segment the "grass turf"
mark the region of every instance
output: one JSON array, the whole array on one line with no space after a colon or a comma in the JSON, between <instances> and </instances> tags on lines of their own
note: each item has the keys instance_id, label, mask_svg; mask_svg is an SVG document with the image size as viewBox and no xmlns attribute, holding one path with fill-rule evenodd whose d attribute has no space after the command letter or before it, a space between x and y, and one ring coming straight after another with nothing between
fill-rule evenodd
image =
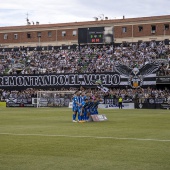
<instances>
[{"instance_id":1,"label":"grass turf","mask_svg":"<svg viewBox=\"0 0 170 170\"><path fill-rule=\"evenodd\" d=\"M109 121L105 122L72 123L72 114L71 109L65 108L0 108L0 170L72 170L113 170L111 169L120 170L170 170L170 111L168 110L99 110L100 113L105 113Z\"/></svg>"}]
</instances>

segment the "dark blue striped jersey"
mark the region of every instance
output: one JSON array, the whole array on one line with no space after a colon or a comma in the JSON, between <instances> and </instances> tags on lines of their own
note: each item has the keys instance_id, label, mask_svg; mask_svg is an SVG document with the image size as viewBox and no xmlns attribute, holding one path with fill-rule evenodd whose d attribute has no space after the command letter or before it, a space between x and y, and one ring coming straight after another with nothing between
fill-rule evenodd
<instances>
[{"instance_id":1,"label":"dark blue striped jersey","mask_svg":"<svg viewBox=\"0 0 170 170\"><path fill-rule=\"evenodd\" d=\"M90 108L88 109L93 108L93 106L94 102L89 101L88 104L88 108Z\"/></svg>"}]
</instances>

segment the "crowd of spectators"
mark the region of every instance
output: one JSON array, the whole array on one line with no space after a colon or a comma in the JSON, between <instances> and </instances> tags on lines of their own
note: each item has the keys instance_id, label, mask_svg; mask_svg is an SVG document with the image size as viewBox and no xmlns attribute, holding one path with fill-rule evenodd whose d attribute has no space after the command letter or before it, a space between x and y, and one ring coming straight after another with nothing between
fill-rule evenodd
<instances>
[{"instance_id":1,"label":"crowd of spectators","mask_svg":"<svg viewBox=\"0 0 170 170\"><path fill-rule=\"evenodd\" d=\"M157 75L162 76L170 76L170 50L169 46L164 45L164 42L157 43L153 41L152 42L130 43L122 44L118 46L113 47L113 45L100 45L83 46L79 48L72 50L62 50L40 51L35 50L31 52L29 51L23 50L7 52L0 52L0 70L1 74L30 74L53 73L91 73L112 72L114 71L114 67L118 62L131 68L137 67L140 68L146 64L154 62L158 62L160 66L157 72ZM111 88L109 94L105 93L101 94L102 92L98 89L88 89L89 92L94 94L96 93L105 96L105 97L116 98L121 95L124 100L135 100L144 101L148 98L166 98L170 95L170 91L167 89L161 90L149 88L143 89L144 88L132 89L127 88L121 89ZM20 91L9 91L1 89L0 94L1 100L11 97L26 97L24 98L36 97L37 93L37 89L28 89ZM58 89L52 89L56 91L60 89ZM71 89L63 89L66 90L73 90Z\"/></svg>"},{"instance_id":2,"label":"crowd of spectators","mask_svg":"<svg viewBox=\"0 0 170 170\"><path fill-rule=\"evenodd\" d=\"M128 88L127 87L123 89L117 88L110 88L108 93L103 92L99 89L95 88L91 89L92 88L85 89L81 87L80 89L76 89L72 88L67 89L63 88L59 90L60 89L51 89L49 90L62 91L75 91L79 90L83 93L84 91L86 94L90 94L93 96L98 96L104 98L117 99L121 96L123 99L123 101L130 102L136 102L143 103L149 101L147 100L151 98L154 99L162 99L166 102L168 97L170 96L170 89L164 88L166 89L158 89L149 87L147 88L140 88L136 89ZM12 91L4 90L0 90L0 100L3 101L10 98L36 98L37 96L37 92L42 90L44 89L39 89L27 88L29 89L18 91Z\"/></svg>"},{"instance_id":3,"label":"crowd of spectators","mask_svg":"<svg viewBox=\"0 0 170 170\"><path fill-rule=\"evenodd\" d=\"M114 47L111 45L102 45L98 46L94 45L89 46L85 46L72 50L62 50L40 51L34 51L30 52L25 50L6 52L1 52L0 56L6 56L0 58L0 70L1 74L30 74L53 73L81 73L110 72L114 71L114 65L118 63L118 62L132 68L136 67L140 68L146 64L151 63L156 61L160 63L160 68L158 71L158 75L170 75L170 50L169 46L165 46L163 42L158 43L151 41L152 42L131 43L121 44L121 45Z\"/></svg>"}]
</instances>

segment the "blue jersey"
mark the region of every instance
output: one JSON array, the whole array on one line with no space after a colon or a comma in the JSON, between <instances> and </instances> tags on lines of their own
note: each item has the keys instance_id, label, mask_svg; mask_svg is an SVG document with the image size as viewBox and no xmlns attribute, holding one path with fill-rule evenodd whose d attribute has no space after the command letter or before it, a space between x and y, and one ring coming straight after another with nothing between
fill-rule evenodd
<instances>
[{"instance_id":1,"label":"blue jersey","mask_svg":"<svg viewBox=\"0 0 170 170\"><path fill-rule=\"evenodd\" d=\"M81 114L82 112L82 105L84 101L83 100L82 96L78 96L78 113Z\"/></svg>"},{"instance_id":2,"label":"blue jersey","mask_svg":"<svg viewBox=\"0 0 170 170\"><path fill-rule=\"evenodd\" d=\"M98 107L98 106L100 102L98 101L96 102L94 102L93 109L93 114L98 114L98 109L97 111Z\"/></svg>"},{"instance_id":3,"label":"blue jersey","mask_svg":"<svg viewBox=\"0 0 170 170\"><path fill-rule=\"evenodd\" d=\"M89 101L88 104L88 109L91 109L93 106L94 102Z\"/></svg>"},{"instance_id":4,"label":"blue jersey","mask_svg":"<svg viewBox=\"0 0 170 170\"><path fill-rule=\"evenodd\" d=\"M81 108L82 107L83 97L82 96L78 96L78 107Z\"/></svg>"},{"instance_id":5,"label":"blue jersey","mask_svg":"<svg viewBox=\"0 0 170 170\"><path fill-rule=\"evenodd\" d=\"M88 113L91 113L91 109L93 105L93 102L89 101L88 104L87 109Z\"/></svg>"},{"instance_id":6,"label":"blue jersey","mask_svg":"<svg viewBox=\"0 0 170 170\"><path fill-rule=\"evenodd\" d=\"M74 96L72 99L72 108L75 113L78 109L78 103L77 105L78 101L78 96Z\"/></svg>"},{"instance_id":7,"label":"blue jersey","mask_svg":"<svg viewBox=\"0 0 170 170\"><path fill-rule=\"evenodd\" d=\"M73 106L78 106L77 101L78 103L78 96L75 96L72 98Z\"/></svg>"},{"instance_id":8,"label":"blue jersey","mask_svg":"<svg viewBox=\"0 0 170 170\"><path fill-rule=\"evenodd\" d=\"M84 100L88 97L84 96L80 96L82 97L82 101L86 101Z\"/></svg>"},{"instance_id":9,"label":"blue jersey","mask_svg":"<svg viewBox=\"0 0 170 170\"><path fill-rule=\"evenodd\" d=\"M87 115L89 112L89 108L88 110L89 104L89 102L83 101L82 104L82 112L84 116L84 120L88 120L89 116Z\"/></svg>"},{"instance_id":10,"label":"blue jersey","mask_svg":"<svg viewBox=\"0 0 170 170\"><path fill-rule=\"evenodd\" d=\"M96 102L94 102L93 108L97 109L100 102L98 101Z\"/></svg>"},{"instance_id":11,"label":"blue jersey","mask_svg":"<svg viewBox=\"0 0 170 170\"><path fill-rule=\"evenodd\" d=\"M82 107L84 108L85 104L86 104L84 100L82 103Z\"/></svg>"},{"instance_id":12,"label":"blue jersey","mask_svg":"<svg viewBox=\"0 0 170 170\"><path fill-rule=\"evenodd\" d=\"M82 105L84 109L88 109L89 105L89 103L84 101L83 100Z\"/></svg>"}]
</instances>

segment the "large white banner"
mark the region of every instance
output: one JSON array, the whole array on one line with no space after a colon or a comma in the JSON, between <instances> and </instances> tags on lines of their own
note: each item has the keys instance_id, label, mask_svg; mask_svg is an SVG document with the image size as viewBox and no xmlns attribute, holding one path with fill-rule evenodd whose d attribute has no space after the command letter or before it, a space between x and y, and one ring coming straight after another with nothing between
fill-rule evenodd
<instances>
[{"instance_id":1,"label":"large white banner","mask_svg":"<svg viewBox=\"0 0 170 170\"><path fill-rule=\"evenodd\" d=\"M99 104L99 107L97 108L108 109L119 109L118 105L116 104ZM134 103L123 103L122 106L123 109L134 109Z\"/></svg>"},{"instance_id":2,"label":"large white banner","mask_svg":"<svg viewBox=\"0 0 170 170\"><path fill-rule=\"evenodd\" d=\"M0 75L0 88L18 88L25 87L29 88L34 87L47 87L45 88L53 87L57 88L58 87L69 87L90 86L96 87L96 80L100 80L102 83L102 89L107 88L104 86L109 86L128 85L134 88L136 88L140 87L144 85L156 85L156 72L159 67L158 63L153 63L147 64L141 68L140 69L136 68L130 68L125 65L123 65L119 63L114 68L115 72L96 73L68 74L33 74L27 75L29 74L13 75Z\"/></svg>"}]
</instances>

